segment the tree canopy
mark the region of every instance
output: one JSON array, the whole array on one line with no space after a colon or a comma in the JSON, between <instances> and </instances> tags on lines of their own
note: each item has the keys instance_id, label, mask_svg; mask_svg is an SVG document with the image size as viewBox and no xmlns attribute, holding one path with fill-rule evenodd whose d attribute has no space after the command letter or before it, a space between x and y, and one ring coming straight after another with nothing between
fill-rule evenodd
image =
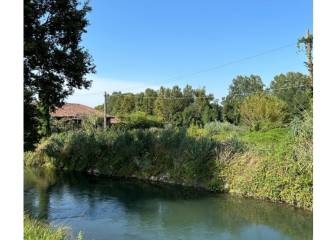
<instances>
[{"instance_id":1,"label":"tree canopy","mask_svg":"<svg viewBox=\"0 0 320 240\"><path fill-rule=\"evenodd\" d=\"M53 111L56 106L61 106L66 98L73 93L74 89L89 88L92 82L85 75L95 72L95 66L91 57L86 49L80 45L83 33L85 33L88 22L86 15L91 9L87 2L83 3L78 0L26 0L24 4L24 87L31 95L36 97L39 109L40 131L40 135L46 135L50 133L50 111Z\"/></svg>"},{"instance_id":2,"label":"tree canopy","mask_svg":"<svg viewBox=\"0 0 320 240\"><path fill-rule=\"evenodd\" d=\"M221 107L211 94L207 94L205 88L193 89L190 85L186 85L182 90L177 86L170 88L161 87L158 91L151 89L147 89L143 92L137 94L116 92L107 97L107 111L109 114L120 115L138 112L142 112L159 117L164 122L173 124L179 126L189 126L190 124L203 125L211 121L217 120L221 120ZM103 111L103 105L99 105L95 108Z\"/></svg>"},{"instance_id":3,"label":"tree canopy","mask_svg":"<svg viewBox=\"0 0 320 240\"><path fill-rule=\"evenodd\" d=\"M224 120L234 124L240 124L240 106L244 98L248 96L252 95L256 93L263 92L264 85L262 81L260 76L257 75L243 76L240 75L233 79L231 86L230 84L228 95L224 98L222 103L223 105L223 116Z\"/></svg>"},{"instance_id":4,"label":"tree canopy","mask_svg":"<svg viewBox=\"0 0 320 240\"><path fill-rule=\"evenodd\" d=\"M287 72L289 73L276 75L270 84L270 90L272 94L282 100L287 104L289 116L292 120L295 116L302 116L304 111L305 110L310 109L311 105L312 93L312 87L308 76L298 72Z\"/></svg>"}]
</instances>

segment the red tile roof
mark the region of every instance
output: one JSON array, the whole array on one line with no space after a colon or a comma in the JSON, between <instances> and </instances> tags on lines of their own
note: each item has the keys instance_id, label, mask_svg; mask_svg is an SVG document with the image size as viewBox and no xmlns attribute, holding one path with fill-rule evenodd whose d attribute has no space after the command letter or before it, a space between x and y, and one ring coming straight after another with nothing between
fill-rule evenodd
<instances>
[{"instance_id":1,"label":"red tile roof","mask_svg":"<svg viewBox=\"0 0 320 240\"><path fill-rule=\"evenodd\" d=\"M59 108L58 108L53 112L50 115L53 117L66 117L79 118L93 114L94 114L102 116L104 115L99 111L95 109L81 104L68 103Z\"/></svg>"}]
</instances>

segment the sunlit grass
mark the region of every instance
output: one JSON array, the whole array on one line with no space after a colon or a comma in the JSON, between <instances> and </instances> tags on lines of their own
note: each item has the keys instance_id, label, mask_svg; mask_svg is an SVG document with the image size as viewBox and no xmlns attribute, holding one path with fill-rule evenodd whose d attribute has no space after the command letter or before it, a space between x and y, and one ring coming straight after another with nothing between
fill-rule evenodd
<instances>
[{"instance_id":1,"label":"sunlit grass","mask_svg":"<svg viewBox=\"0 0 320 240\"><path fill-rule=\"evenodd\" d=\"M49 225L41 222L37 220L31 218L27 215L25 215L24 218L24 239L27 240L67 240L67 231L66 229L61 227L57 228L53 228Z\"/></svg>"},{"instance_id":2,"label":"sunlit grass","mask_svg":"<svg viewBox=\"0 0 320 240\"><path fill-rule=\"evenodd\" d=\"M24 217L24 240L69 240L71 239L68 233L68 229L64 227L60 227L54 228L47 224L35 219L33 219L29 216L25 214ZM83 236L81 231L76 239L77 240L83 240Z\"/></svg>"}]
</instances>

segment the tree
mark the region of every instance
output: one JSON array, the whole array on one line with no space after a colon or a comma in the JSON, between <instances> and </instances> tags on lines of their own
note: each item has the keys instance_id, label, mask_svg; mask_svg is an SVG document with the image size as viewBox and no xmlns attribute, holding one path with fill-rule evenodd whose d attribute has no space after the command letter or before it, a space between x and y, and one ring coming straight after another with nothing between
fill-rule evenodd
<instances>
[{"instance_id":1,"label":"tree","mask_svg":"<svg viewBox=\"0 0 320 240\"><path fill-rule=\"evenodd\" d=\"M148 88L147 88L144 93L143 104L143 111L148 114L152 115L155 114L155 111L154 107L156 99L158 95L156 91L152 89Z\"/></svg>"},{"instance_id":2,"label":"tree","mask_svg":"<svg viewBox=\"0 0 320 240\"><path fill-rule=\"evenodd\" d=\"M305 37L300 37L302 38L298 39L297 46L300 50L302 43L305 47L305 48L307 60L305 63L305 64L307 67L309 74L311 86L313 85L313 59L312 55L313 45L313 36L314 35L310 34L309 29L308 29Z\"/></svg>"},{"instance_id":3,"label":"tree","mask_svg":"<svg viewBox=\"0 0 320 240\"><path fill-rule=\"evenodd\" d=\"M181 113L184 109L186 107L184 103L183 93L182 93L180 88L177 86L173 86L173 89L161 87L159 91L158 97L155 102L155 108L156 114L162 118L163 120L168 122L177 124L181 123Z\"/></svg>"},{"instance_id":4,"label":"tree","mask_svg":"<svg viewBox=\"0 0 320 240\"><path fill-rule=\"evenodd\" d=\"M183 125L188 126L191 124L203 125L208 122L217 120L221 120L221 106L215 101L212 94L206 94L205 88L193 89L190 85L186 85L182 91L177 85L170 88L161 87L158 91L151 89L147 89L143 92L135 94L131 93L122 94L121 92L115 92L110 96L108 98L107 109L109 113L123 116L130 113L134 114L136 112L142 112L148 115L155 115L163 121L169 123L179 126ZM102 110L104 105L97 105L96 109Z\"/></svg>"},{"instance_id":5,"label":"tree","mask_svg":"<svg viewBox=\"0 0 320 240\"><path fill-rule=\"evenodd\" d=\"M183 123L184 126L187 127L191 125L203 126L202 115L200 108L195 104L191 104L187 108L186 107L182 113Z\"/></svg>"},{"instance_id":6,"label":"tree","mask_svg":"<svg viewBox=\"0 0 320 240\"><path fill-rule=\"evenodd\" d=\"M85 33L88 22L86 15L91 9L87 2L82 4L77 0L26 0L24 7L24 85L38 100L40 127L40 135L48 135L50 132L50 112L54 110L56 106L61 106L66 98L73 93L74 89L89 88L92 82L85 77L90 73L95 73L95 66L92 59L87 50L80 45L82 34Z\"/></svg>"},{"instance_id":7,"label":"tree","mask_svg":"<svg viewBox=\"0 0 320 240\"><path fill-rule=\"evenodd\" d=\"M222 121L222 106L218 104L219 103L215 100L214 102L209 105L205 106L205 107L202 113L202 118L203 124L206 124L213 121Z\"/></svg>"},{"instance_id":8,"label":"tree","mask_svg":"<svg viewBox=\"0 0 320 240\"><path fill-rule=\"evenodd\" d=\"M25 88L24 91L24 149L25 151L34 149L34 144L38 141L39 137L37 131L38 120L37 117L37 111L34 98L32 96L32 92Z\"/></svg>"},{"instance_id":9,"label":"tree","mask_svg":"<svg viewBox=\"0 0 320 240\"><path fill-rule=\"evenodd\" d=\"M222 100L223 108L223 118L227 121L234 124L239 124L240 120L240 113L239 111L241 103L245 97L252 95L259 92L263 92L264 85L261 79L261 77L256 75L244 76L240 75L233 79L232 83L229 88L229 92L227 96Z\"/></svg>"},{"instance_id":10,"label":"tree","mask_svg":"<svg viewBox=\"0 0 320 240\"><path fill-rule=\"evenodd\" d=\"M134 94L130 93L123 95L122 101L120 107L120 113L124 114L125 113L130 113L135 111L135 98L136 98Z\"/></svg>"},{"instance_id":11,"label":"tree","mask_svg":"<svg viewBox=\"0 0 320 240\"><path fill-rule=\"evenodd\" d=\"M242 103L240 108L241 122L250 127L251 130L257 130L271 128L276 127L280 127L283 123L286 117L286 104L281 100L274 96L263 93L257 93L257 94L246 97Z\"/></svg>"},{"instance_id":12,"label":"tree","mask_svg":"<svg viewBox=\"0 0 320 240\"><path fill-rule=\"evenodd\" d=\"M270 85L270 89L272 94L285 102L288 106L289 118L292 119L296 116L302 116L304 111L311 108L312 91L312 87L310 84L310 80L308 76L298 72L289 72L286 74L280 74L274 77L274 78Z\"/></svg>"}]
</instances>

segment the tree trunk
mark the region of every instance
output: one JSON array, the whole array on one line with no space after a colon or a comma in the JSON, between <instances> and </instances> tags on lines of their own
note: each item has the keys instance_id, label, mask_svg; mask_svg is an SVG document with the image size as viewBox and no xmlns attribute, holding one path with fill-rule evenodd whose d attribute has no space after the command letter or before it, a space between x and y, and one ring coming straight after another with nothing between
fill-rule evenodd
<instances>
[{"instance_id":1,"label":"tree trunk","mask_svg":"<svg viewBox=\"0 0 320 240\"><path fill-rule=\"evenodd\" d=\"M40 101L40 106L39 110L40 112L40 117L39 122L40 120L40 125L39 134L42 136L49 136L51 132L50 123L50 113L49 106L42 101Z\"/></svg>"}]
</instances>

